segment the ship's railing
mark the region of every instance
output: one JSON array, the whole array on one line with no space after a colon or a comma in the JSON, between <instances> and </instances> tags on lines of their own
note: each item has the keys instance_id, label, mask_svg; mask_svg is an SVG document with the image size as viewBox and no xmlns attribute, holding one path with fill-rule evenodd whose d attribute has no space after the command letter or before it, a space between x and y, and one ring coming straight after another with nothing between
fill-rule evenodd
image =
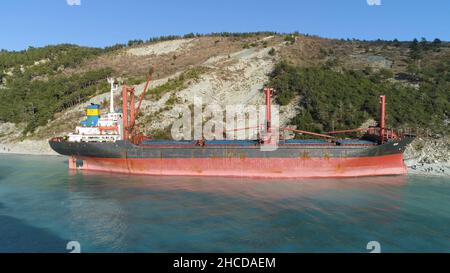
<instances>
[{"instance_id":1,"label":"ship's railing","mask_svg":"<svg viewBox=\"0 0 450 273\"><path fill-rule=\"evenodd\" d=\"M429 137L434 135L430 129L426 129L415 127L409 127L405 128L402 128L398 129L399 135L402 137L417 137L415 136Z\"/></svg>"},{"instance_id":2,"label":"ship's railing","mask_svg":"<svg viewBox=\"0 0 450 273\"><path fill-rule=\"evenodd\" d=\"M361 128L346 130L340 130L328 132L327 134L332 135L340 135L352 133L358 133L362 135L365 135L372 136L372 138L376 138L381 139L381 137L380 137L382 133L381 131L383 131L383 140L386 141L390 140L397 139L401 136L400 135L397 131L397 130L390 128L386 128L382 129L378 127L370 127L368 128Z\"/></svg>"},{"instance_id":3,"label":"ship's railing","mask_svg":"<svg viewBox=\"0 0 450 273\"><path fill-rule=\"evenodd\" d=\"M55 142L62 142L68 139L66 138L68 137L54 137L50 139L50 141Z\"/></svg>"}]
</instances>

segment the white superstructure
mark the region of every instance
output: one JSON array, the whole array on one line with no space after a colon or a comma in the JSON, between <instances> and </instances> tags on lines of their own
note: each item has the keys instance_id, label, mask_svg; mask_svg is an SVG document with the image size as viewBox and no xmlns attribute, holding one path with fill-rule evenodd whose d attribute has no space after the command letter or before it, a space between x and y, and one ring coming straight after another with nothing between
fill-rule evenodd
<instances>
[{"instance_id":1,"label":"white superstructure","mask_svg":"<svg viewBox=\"0 0 450 273\"><path fill-rule=\"evenodd\" d=\"M105 115L100 115L100 109L93 109L94 112L98 111L97 117L94 116L93 120L96 121L94 126L87 126L85 125L76 127L75 132L68 135L68 142L112 142L123 139L123 130L122 113L118 113L114 111L114 92L118 90L119 86L113 83L115 82L113 78L108 78L108 82L109 82L111 86L110 97L110 107L109 112ZM89 110L91 109L87 109L88 115L89 119Z\"/></svg>"}]
</instances>

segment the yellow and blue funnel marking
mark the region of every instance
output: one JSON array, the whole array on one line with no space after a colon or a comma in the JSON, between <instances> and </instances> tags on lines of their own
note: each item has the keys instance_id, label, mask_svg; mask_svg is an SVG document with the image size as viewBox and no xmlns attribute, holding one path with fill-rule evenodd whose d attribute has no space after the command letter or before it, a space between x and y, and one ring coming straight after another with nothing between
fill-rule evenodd
<instances>
[{"instance_id":1,"label":"yellow and blue funnel marking","mask_svg":"<svg viewBox=\"0 0 450 273\"><path fill-rule=\"evenodd\" d=\"M100 118L100 105L94 104L92 104L86 107L86 112L87 118L81 122L81 125L87 127L93 127L97 126L99 118Z\"/></svg>"},{"instance_id":2,"label":"yellow and blue funnel marking","mask_svg":"<svg viewBox=\"0 0 450 273\"><path fill-rule=\"evenodd\" d=\"M87 108L86 111L86 115L89 116L99 116L100 114L100 110L98 109L91 109Z\"/></svg>"}]
</instances>

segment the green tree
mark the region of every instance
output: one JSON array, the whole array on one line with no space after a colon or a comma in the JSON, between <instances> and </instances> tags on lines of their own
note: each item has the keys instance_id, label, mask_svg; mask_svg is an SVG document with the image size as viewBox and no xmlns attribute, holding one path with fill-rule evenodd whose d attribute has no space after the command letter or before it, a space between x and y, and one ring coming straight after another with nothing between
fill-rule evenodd
<instances>
[{"instance_id":1,"label":"green tree","mask_svg":"<svg viewBox=\"0 0 450 273\"><path fill-rule=\"evenodd\" d=\"M410 45L409 47L410 49L410 58L414 60L422 58L421 57L421 49L419 43L417 39L414 39Z\"/></svg>"},{"instance_id":2,"label":"green tree","mask_svg":"<svg viewBox=\"0 0 450 273\"><path fill-rule=\"evenodd\" d=\"M382 81L374 82L369 75L352 70L339 72L323 67L304 68L292 66L285 62L277 64L271 76L270 85L276 89L276 101L281 105L285 105L291 102L293 98L299 97L301 113L291 121L299 128L318 132L343 129L356 128L369 118L378 119L378 95L386 95L388 102L388 125L393 127L408 126L418 126L438 132L448 132L449 128L444 121L449 119L450 99L450 82L446 81L434 70L433 75L441 79L437 82L430 81L422 83L419 89L388 81ZM387 71L379 71L387 78L393 75Z\"/></svg>"}]
</instances>

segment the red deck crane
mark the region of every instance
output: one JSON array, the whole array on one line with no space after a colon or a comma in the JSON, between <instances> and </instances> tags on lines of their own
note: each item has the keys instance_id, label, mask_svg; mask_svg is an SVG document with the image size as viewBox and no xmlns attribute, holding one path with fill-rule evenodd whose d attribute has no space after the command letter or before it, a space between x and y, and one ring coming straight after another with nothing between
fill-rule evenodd
<instances>
[{"instance_id":1,"label":"red deck crane","mask_svg":"<svg viewBox=\"0 0 450 273\"><path fill-rule=\"evenodd\" d=\"M142 139L142 135L136 132L135 127L136 119L140 111L140 109L143 99L145 96L151 80L152 78L153 69L150 69L145 86L140 96L137 108L135 108L135 88L130 86L124 85L122 88L123 112L123 121L124 135L123 140L129 140L134 143L139 143Z\"/></svg>"}]
</instances>

